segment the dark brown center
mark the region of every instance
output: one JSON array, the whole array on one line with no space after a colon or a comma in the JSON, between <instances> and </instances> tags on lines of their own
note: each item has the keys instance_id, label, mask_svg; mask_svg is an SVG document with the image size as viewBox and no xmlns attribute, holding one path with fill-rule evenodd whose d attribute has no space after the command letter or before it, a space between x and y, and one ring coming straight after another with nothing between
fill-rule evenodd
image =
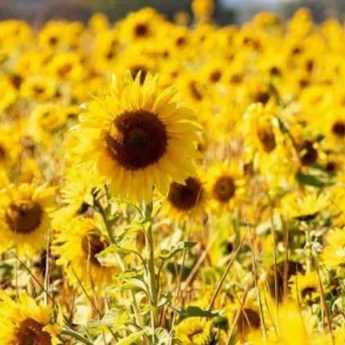
<instances>
[{"instance_id":1,"label":"dark brown center","mask_svg":"<svg viewBox=\"0 0 345 345\"><path fill-rule=\"evenodd\" d=\"M4 146L0 144L0 161L5 160L7 155L6 150Z\"/></svg>"},{"instance_id":2,"label":"dark brown center","mask_svg":"<svg viewBox=\"0 0 345 345\"><path fill-rule=\"evenodd\" d=\"M170 189L168 195L168 199L171 204L176 208L180 210L187 211L191 209L197 205L202 195L202 186L199 180L193 177L186 178L185 184L180 184L175 182L171 184Z\"/></svg>"},{"instance_id":3,"label":"dark brown center","mask_svg":"<svg viewBox=\"0 0 345 345\"><path fill-rule=\"evenodd\" d=\"M224 203L228 201L234 196L236 188L235 185L233 178L229 176L221 176L216 182L213 187L213 194L215 198L219 201Z\"/></svg>"},{"instance_id":4,"label":"dark brown center","mask_svg":"<svg viewBox=\"0 0 345 345\"><path fill-rule=\"evenodd\" d=\"M45 90L42 86L36 85L33 87L33 90L36 95L40 95L44 93Z\"/></svg>"},{"instance_id":5,"label":"dark brown center","mask_svg":"<svg viewBox=\"0 0 345 345\"><path fill-rule=\"evenodd\" d=\"M281 76L281 71L278 67L274 66L270 69L270 74L273 76L277 77Z\"/></svg>"},{"instance_id":6,"label":"dark brown center","mask_svg":"<svg viewBox=\"0 0 345 345\"><path fill-rule=\"evenodd\" d=\"M72 71L73 67L70 63L64 65L58 69L58 75L62 78L68 77L66 76Z\"/></svg>"},{"instance_id":7,"label":"dark brown center","mask_svg":"<svg viewBox=\"0 0 345 345\"><path fill-rule=\"evenodd\" d=\"M156 115L144 110L126 112L117 117L113 124L115 134L108 133L105 138L108 151L113 159L120 165L129 170L136 170L143 169L157 162L164 154L167 148L168 138L165 126Z\"/></svg>"},{"instance_id":8,"label":"dark brown center","mask_svg":"<svg viewBox=\"0 0 345 345\"><path fill-rule=\"evenodd\" d=\"M273 129L259 129L257 132L258 137L262 145L265 152L269 153L273 151L276 147L276 143L275 136L272 130Z\"/></svg>"},{"instance_id":9,"label":"dark brown center","mask_svg":"<svg viewBox=\"0 0 345 345\"><path fill-rule=\"evenodd\" d=\"M21 322L18 329L16 333L16 337L14 345L51 345L52 343L50 333L43 331L44 325L30 318L28 318Z\"/></svg>"},{"instance_id":10,"label":"dark brown center","mask_svg":"<svg viewBox=\"0 0 345 345\"><path fill-rule=\"evenodd\" d=\"M313 142L309 141L304 141L301 147L300 156L301 162L304 166L308 166L312 165L316 162L318 157L318 153L314 146Z\"/></svg>"},{"instance_id":11,"label":"dark brown center","mask_svg":"<svg viewBox=\"0 0 345 345\"><path fill-rule=\"evenodd\" d=\"M340 138L341 138L345 137L345 122L341 121L338 121L333 124L332 129L333 134Z\"/></svg>"},{"instance_id":12,"label":"dark brown center","mask_svg":"<svg viewBox=\"0 0 345 345\"><path fill-rule=\"evenodd\" d=\"M259 314L256 311L249 308L243 308L239 313L239 315L237 321L237 329L239 333L239 334L243 335L247 334L250 330L251 329L256 329L260 328L261 322Z\"/></svg>"},{"instance_id":13,"label":"dark brown center","mask_svg":"<svg viewBox=\"0 0 345 345\"><path fill-rule=\"evenodd\" d=\"M302 299L303 298L310 298L314 292L315 293L317 291L315 287L309 286L311 287L305 287L301 292Z\"/></svg>"},{"instance_id":14,"label":"dark brown center","mask_svg":"<svg viewBox=\"0 0 345 345\"><path fill-rule=\"evenodd\" d=\"M49 43L50 45L55 46L58 42L58 38L54 36L52 36L51 38L50 36Z\"/></svg>"},{"instance_id":15,"label":"dark brown center","mask_svg":"<svg viewBox=\"0 0 345 345\"><path fill-rule=\"evenodd\" d=\"M18 74L15 74L11 75L11 81L13 86L18 90L19 90L22 84L23 80L23 78Z\"/></svg>"},{"instance_id":16,"label":"dark brown center","mask_svg":"<svg viewBox=\"0 0 345 345\"><path fill-rule=\"evenodd\" d=\"M331 161L327 163L325 168L328 173L335 173L337 169L337 163L335 161Z\"/></svg>"},{"instance_id":17,"label":"dark brown center","mask_svg":"<svg viewBox=\"0 0 345 345\"><path fill-rule=\"evenodd\" d=\"M32 201L21 201L17 203L12 203L8 208L6 212L6 219L7 223L12 231L17 233L24 234L28 234L36 230L40 226L42 219L43 214L41 206L37 203Z\"/></svg>"},{"instance_id":18,"label":"dark brown center","mask_svg":"<svg viewBox=\"0 0 345 345\"><path fill-rule=\"evenodd\" d=\"M190 91L192 96L195 100L200 101L203 99L203 96L198 87L197 83L195 81L191 81L189 84Z\"/></svg>"},{"instance_id":19,"label":"dark brown center","mask_svg":"<svg viewBox=\"0 0 345 345\"><path fill-rule=\"evenodd\" d=\"M188 339L192 342L194 337L203 333L203 328L201 327L197 327L189 331L189 333L187 335Z\"/></svg>"},{"instance_id":20,"label":"dark brown center","mask_svg":"<svg viewBox=\"0 0 345 345\"><path fill-rule=\"evenodd\" d=\"M95 232L91 232L82 238L82 248L85 254L90 262L100 267L100 263L98 259L97 260L97 255L107 248L108 247L108 243L102 239L100 235Z\"/></svg>"},{"instance_id":21,"label":"dark brown center","mask_svg":"<svg viewBox=\"0 0 345 345\"><path fill-rule=\"evenodd\" d=\"M139 37L144 37L148 35L149 31L148 25L144 23L138 23L135 27L134 32L135 30L135 35Z\"/></svg>"},{"instance_id":22,"label":"dark brown center","mask_svg":"<svg viewBox=\"0 0 345 345\"><path fill-rule=\"evenodd\" d=\"M214 83L218 82L221 79L222 75L221 71L217 70L213 71L210 75L210 81Z\"/></svg>"},{"instance_id":23,"label":"dark brown center","mask_svg":"<svg viewBox=\"0 0 345 345\"><path fill-rule=\"evenodd\" d=\"M270 94L268 92L264 91L258 91L254 96L254 102L258 102L264 104L266 104L269 100L270 98Z\"/></svg>"},{"instance_id":24,"label":"dark brown center","mask_svg":"<svg viewBox=\"0 0 345 345\"><path fill-rule=\"evenodd\" d=\"M187 42L186 38L183 36L181 36L177 38L176 41L176 45L179 47L185 46Z\"/></svg>"}]
</instances>

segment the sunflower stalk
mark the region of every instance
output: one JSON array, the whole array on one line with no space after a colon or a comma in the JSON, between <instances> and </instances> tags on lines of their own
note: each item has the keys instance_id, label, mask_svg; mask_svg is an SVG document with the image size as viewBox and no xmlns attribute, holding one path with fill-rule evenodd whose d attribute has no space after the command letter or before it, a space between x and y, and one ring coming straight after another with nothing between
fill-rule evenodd
<instances>
[{"instance_id":1,"label":"sunflower stalk","mask_svg":"<svg viewBox=\"0 0 345 345\"><path fill-rule=\"evenodd\" d=\"M149 279L148 283L150 292L151 313L151 321L152 343L154 344L156 340L156 324L157 316L158 294L158 285L156 279L157 275L155 269L155 254L153 232L153 224L152 213L153 207L152 203L145 204L145 218L144 222L147 224L146 233L148 256L148 271Z\"/></svg>"},{"instance_id":2,"label":"sunflower stalk","mask_svg":"<svg viewBox=\"0 0 345 345\"><path fill-rule=\"evenodd\" d=\"M69 328L65 328L61 333L61 335L63 335L74 338L76 340L77 340L83 344L88 345L93 345L93 342L90 341L79 333L74 330L73 330Z\"/></svg>"}]
</instances>

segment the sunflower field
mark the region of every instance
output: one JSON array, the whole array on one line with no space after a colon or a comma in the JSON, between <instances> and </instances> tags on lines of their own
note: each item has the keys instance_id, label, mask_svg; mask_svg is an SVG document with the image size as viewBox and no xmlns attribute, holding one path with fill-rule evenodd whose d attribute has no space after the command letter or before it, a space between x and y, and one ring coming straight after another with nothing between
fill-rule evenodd
<instances>
[{"instance_id":1,"label":"sunflower field","mask_svg":"<svg viewBox=\"0 0 345 345\"><path fill-rule=\"evenodd\" d=\"M341 345L345 342L345 24L332 18L315 24L309 11L301 8L288 21L268 12L260 13L243 25L217 26L211 19L213 2L209 0L194 0L192 6L194 16L191 24L182 13L173 23L151 8L143 8L114 23L102 14L94 14L87 22L51 20L37 27L20 20L2 20L0 25L0 345Z\"/></svg>"}]
</instances>

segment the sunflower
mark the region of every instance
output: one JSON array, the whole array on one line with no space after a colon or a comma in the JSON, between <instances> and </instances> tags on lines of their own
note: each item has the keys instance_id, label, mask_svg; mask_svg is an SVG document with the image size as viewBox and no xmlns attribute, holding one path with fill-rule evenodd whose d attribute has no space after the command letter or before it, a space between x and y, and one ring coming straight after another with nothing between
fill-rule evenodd
<instances>
[{"instance_id":1,"label":"sunflower","mask_svg":"<svg viewBox=\"0 0 345 345\"><path fill-rule=\"evenodd\" d=\"M59 327L51 321L53 316L52 309L48 306L39 305L34 299L23 293L19 295L18 299L14 301L7 295L3 292L0 292L0 339L2 345L25 345L29 344L38 345L56 345L60 343L58 339Z\"/></svg>"},{"instance_id":2,"label":"sunflower","mask_svg":"<svg viewBox=\"0 0 345 345\"><path fill-rule=\"evenodd\" d=\"M92 190L102 185L102 181L98 180L94 170L94 166L89 164L81 164L65 171L65 180L60 192L60 200L61 206L55 213L54 211L52 222L57 231L62 227L70 220L77 216L86 215L90 212L92 212L93 201Z\"/></svg>"},{"instance_id":3,"label":"sunflower","mask_svg":"<svg viewBox=\"0 0 345 345\"><path fill-rule=\"evenodd\" d=\"M24 183L17 186L11 185L1 191L0 200L0 222L1 226L0 235L0 251L2 252L10 248L14 247L18 250L18 255L24 256L25 255L29 256L46 247L49 239L50 221L50 213L54 204L54 192L55 188L52 187L38 186L34 184L28 184Z\"/></svg>"},{"instance_id":4,"label":"sunflower","mask_svg":"<svg viewBox=\"0 0 345 345\"><path fill-rule=\"evenodd\" d=\"M117 267L106 265L99 259L99 254L108 248L110 244L102 229L102 224L99 218L94 215L84 217L80 216L73 219L68 219L68 223L64 224L57 234L53 246L53 253L58 256L57 264L62 266L66 272L66 276L71 284L76 287L81 287L87 290L100 293L107 286L113 281L114 276L118 271Z\"/></svg>"},{"instance_id":5,"label":"sunflower","mask_svg":"<svg viewBox=\"0 0 345 345\"><path fill-rule=\"evenodd\" d=\"M323 250L321 258L327 267L334 268L344 265L345 261L345 233L344 229L336 228L330 231L326 236L326 244Z\"/></svg>"},{"instance_id":6,"label":"sunflower","mask_svg":"<svg viewBox=\"0 0 345 345\"><path fill-rule=\"evenodd\" d=\"M312 303L319 295L319 280L317 272L308 272L304 274L299 273L293 276L290 280L290 288L292 296L297 302L302 303L300 302Z\"/></svg>"},{"instance_id":7,"label":"sunflower","mask_svg":"<svg viewBox=\"0 0 345 345\"><path fill-rule=\"evenodd\" d=\"M175 336L178 341L183 345L207 345L211 344L212 338L212 322L213 321L197 317L191 317L186 319L185 319L178 324L175 328Z\"/></svg>"},{"instance_id":8,"label":"sunflower","mask_svg":"<svg viewBox=\"0 0 345 345\"><path fill-rule=\"evenodd\" d=\"M17 91L13 86L8 78L4 77L5 76L0 75L0 87L3 92L2 96L0 100L0 118L1 116L3 111L4 111L16 101L17 97Z\"/></svg>"},{"instance_id":9,"label":"sunflower","mask_svg":"<svg viewBox=\"0 0 345 345\"><path fill-rule=\"evenodd\" d=\"M145 42L156 37L160 31L157 30L158 26L160 29L164 28L165 21L163 19L156 11L151 8L143 8L135 13L131 13L121 22L120 29L120 37L126 44L134 42L138 43L141 42Z\"/></svg>"},{"instance_id":10,"label":"sunflower","mask_svg":"<svg viewBox=\"0 0 345 345\"><path fill-rule=\"evenodd\" d=\"M37 142L42 143L48 146L52 142L51 140L53 136L57 131L62 129L66 122L66 118L67 116L66 111L63 106L55 103L43 103L45 104L40 104L34 109L30 118L30 131L32 136Z\"/></svg>"},{"instance_id":11,"label":"sunflower","mask_svg":"<svg viewBox=\"0 0 345 345\"><path fill-rule=\"evenodd\" d=\"M151 198L154 186L163 193L167 193L169 185L172 181L183 182L185 178L193 173L193 160L197 153L195 142L197 138L198 127L193 120L192 111L178 104L174 90L170 88L163 90L159 89L157 78L150 75L146 76L145 80L142 85L138 76L134 81L128 72L121 77L115 78L111 90L100 99L89 103L87 111L81 117L79 129L80 144L76 152L83 160L94 162L100 175L105 177L115 195L127 198L131 200L147 200Z\"/></svg>"},{"instance_id":12,"label":"sunflower","mask_svg":"<svg viewBox=\"0 0 345 345\"><path fill-rule=\"evenodd\" d=\"M13 136L13 128L8 126L0 126L0 166L7 168L11 167L16 161L19 155L21 150L19 141L17 136Z\"/></svg>"},{"instance_id":13,"label":"sunflower","mask_svg":"<svg viewBox=\"0 0 345 345\"><path fill-rule=\"evenodd\" d=\"M243 123L241 128L247 145L247 151L254 153L256 152L263 156L268 155L275 151L278 146L281 136L279 135L278 124L274 117L273 109L266 107L261 103L256 103L249 106L243 117Z\"/></svg>"},{"instance_id":14,"label":"sunflower","mask_svg":"<svg viewBox=\"0 0 345 345\"><path fill-rule=\"evenodd\" d=\"M57 84L55 80L51 78L44 76L32 76L25 79L22 84L20 92L20 96L28 100L35 100L39 102L45 101L52 100L55 95L57 91Z\"/></svg>"},{"instance_id":15,"label":"sunflower","mask_svg":"<svg viewBox=\"0 0 345 345\"><path fill-rule=\"evenodd\" d=\"M329 197L328 193L318 194L315 192L308 192L304 194L292 193L283 198L282 203L282 212L287 218L294 219L301 221L307 221L315 219L321 212L325 212L330 205Z\"/></svg>"},{"instance_id":16,"label":"sunflower","mask_svg":"<svg viewBox=\"0 0 345 345\"><path fill-rule=\"evenodd\" d=\"M229 210L236 206L240 199L244 197L244 179L240 168L237 162L232 161L229 163L217 163L210 167L210 168L207 172L207 178L206 187L210 196L210 201L209 203L211 210Z\"/></svg>"},{"instance_id":17,"label":"sunflower","mask_svg":"<svg viewBox=\"0 0 345 345\"><path fill-rule=\"evenodd\" d=\"M169 191L165 200L163 201L162 214L177 220L190 220L199 221L205 210L205 205L207 205L208 195L204 182L200 174L186 178L183 183L173 182L170 184Z\"/></svg>"},{"instance_id":18,"label":"sunflower","mask_svg":"<svg viewBox=\"0 0 345 345\"><path fill-rule=\"evenodd\" d=\"M55 78L61 80L65 80L78 81L82 79L84 75L84 73L80 59L79 54L71 52L65 52L63 53L55 54L50 62L47 67L48 72Z\"/></svg>"}]
</instances>

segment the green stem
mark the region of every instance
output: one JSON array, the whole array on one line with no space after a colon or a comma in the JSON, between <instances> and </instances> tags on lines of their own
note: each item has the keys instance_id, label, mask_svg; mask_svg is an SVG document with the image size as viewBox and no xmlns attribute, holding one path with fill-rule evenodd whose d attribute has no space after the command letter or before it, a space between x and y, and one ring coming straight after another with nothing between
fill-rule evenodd
<instances>
[{"instance_id":1,"label":"green stem","mask_svg":"<svg viewBox=\"0 0 345 345\"><path fill-rule=\"evenodd\" d=\"M150 289L151 311L151 323L152 331L153 345L155 342L156 337L155 335L156 329L155 331L156 323L157 306L158 300L158 293L156 281L155 265L154 244L152 228L152 222L150 222L147 229L147 240L149 256L148 260L149 282Z\"/></svg>"},{"instance_id":2,"label":"green stem","mask_svg":"<svg viewBox=\"0 0 345 345\"><path fill-rule=\"evenodd\" d=\"M82 335L75 331L74 330L65 328L62 332L62 335L65 335L73 338L77 340L86 345L93 345L93 343L86 338L82 336Z\"/></svg>"}]
</instances>

